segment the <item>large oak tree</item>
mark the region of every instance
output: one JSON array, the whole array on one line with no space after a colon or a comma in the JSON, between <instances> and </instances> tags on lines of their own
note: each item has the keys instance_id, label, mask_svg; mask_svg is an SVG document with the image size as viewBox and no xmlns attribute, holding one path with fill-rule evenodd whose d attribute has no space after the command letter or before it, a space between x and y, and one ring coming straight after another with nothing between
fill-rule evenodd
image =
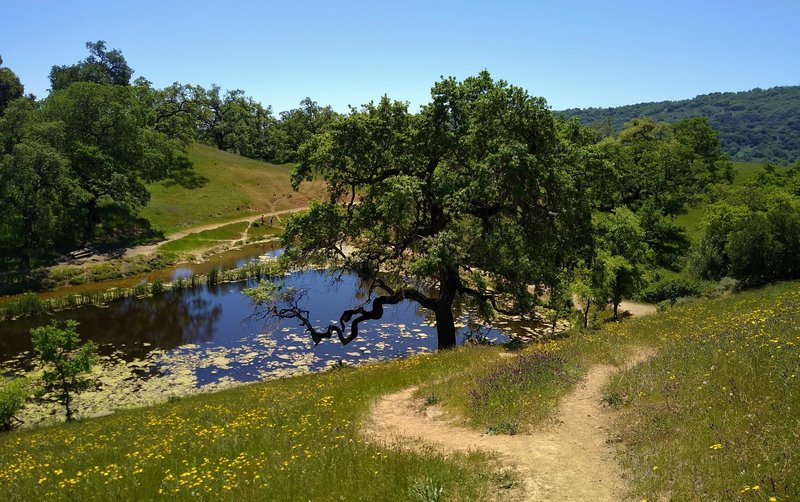
<instances>
[{"instance_id":1,"label":"large oak tree","mask_svg":"<svg viewBox=\"0 0 800 502\"><path fill-rule=\"evenodd\" d=\"M557 121L542 98L531 97L525 90L494 79L486 72L458 83L453 77L439 81L432 89L432 100L417 114L409 113L407 104L383 98L336 120L320 134L316 134L301 148L301 163L293 175L293 183L320 177L328 183L329 197L289 223L284 236L286 266L300 266L324 262L340 270L358 274L370 284L366 297L327 328L314 326L303 304L304 293L281 282L265 282L250 293L264 315L300 320L316 342L336 335L345 345L358 335L360 323L383 316L384 306L410 299L434 314L440 348L456 345L455 317L464 302L473 302L486 317L496 310L509 313L529 311L532 301L529 284L554 284L560 269L569 265L577 248L586 244L590 222L589 200L583 190L585 147L575 141L577 124Z\"/></svg>"}]
</instances>

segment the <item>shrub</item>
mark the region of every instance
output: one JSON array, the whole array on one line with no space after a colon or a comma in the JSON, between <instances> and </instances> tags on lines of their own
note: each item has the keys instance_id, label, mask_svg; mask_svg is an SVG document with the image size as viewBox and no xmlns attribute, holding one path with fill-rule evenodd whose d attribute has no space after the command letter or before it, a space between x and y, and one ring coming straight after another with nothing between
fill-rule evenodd
<instances>
[{"instance_id":1,"label":"shrub","mask_svg":"<svg viewBox=\"0 0 800 502\"><path fill-rule=\"evenodd\" d=\"M652 284L644 290L640 296L642 300L652 303L658 303L667 300L673 303L680 297L689 297L698 296L702 290L698 283L689 281L684 279L663 279Z\"/></svg>"},{"instance_id":2,"label":"shrub","mask_svg":"<svg viewBox=\"0 0 800 502\"><path fill-rule=\"evenodd\" d=\"M29 394L29 381L25 378L0 378L0 431L7 431L13 428L15 424L21 422L15 416L23 406Z\"/></svg>"}]
</instances>

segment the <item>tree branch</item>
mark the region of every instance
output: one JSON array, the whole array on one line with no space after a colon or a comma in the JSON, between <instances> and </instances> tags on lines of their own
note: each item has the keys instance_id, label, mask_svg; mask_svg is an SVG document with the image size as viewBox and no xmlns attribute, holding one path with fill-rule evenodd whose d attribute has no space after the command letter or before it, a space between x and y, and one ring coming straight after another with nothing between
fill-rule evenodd
<instances>
[{"instance_id":1,"label":"tree branch","mask_svg":"<svg viewBox=\"0 0 800 502\"><path fill-rule=\"evenodd\" d=\"M286 307L279 307L276 301L272 301L266 310L261 315L265 317L274 317L280 319L296 319L311 335L316 347L323 339L329 339L336 336L343 345L347 345L358 336L359 326L364 321L381 319L385 311L384 306L397 304L407 299L420 303L423 307L431 309L435 307L435 301L413 289L409 288L393 291L378 279L377 286L386 290L388 294L379 296L367 301L352 309L345 310L340 317L338 324L330 324L324 329L316 329L310 319L310 312L300 306L300 302L307 297L307 292L303 291L295 294L282 295L281 300L286 303ZM370 289L370 297L374 288ZM371 309L367 307L371 303Z\"/></svg>"}]
</instances>

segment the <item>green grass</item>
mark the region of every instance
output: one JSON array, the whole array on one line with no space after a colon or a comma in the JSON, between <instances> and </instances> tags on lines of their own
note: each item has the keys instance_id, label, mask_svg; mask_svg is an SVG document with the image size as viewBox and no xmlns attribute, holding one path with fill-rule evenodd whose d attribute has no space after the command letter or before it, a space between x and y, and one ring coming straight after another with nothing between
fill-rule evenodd
<instances>
[{"instance_id":1,"label":"green grass","mask_svg":"<svg viewBox=\"0 0 800 502\"><path fill-rule=\"evenodd\" d=\"M159 254L177 259L179 256L200 251L215 251L221 247L226 247L232 243L252 243L262 241L269 238L279 237L282 233L282 227L266 224L243 222L237 222L210 230L193 233L179 239L165 243L158 248ZM241 240L245 230L247 230L246 238Z\"/></svg>"},{"instance_id":2,"label":"green grass","mask_svg":"<svg viewBox=\"0 0 800 502\"><path fill-rule=\"evenodd\" d=\"M686 229L687 235L691 243L695 243L699 241L702 229L702 221L705 214L705 206L699 205L693 207L687 206L685 212L676 216L673 221L677 225ZM763 167L764 163L742 162L734 162L732 163L735 174L733 182L734 186L741 185L755 176L756 173Z\"/></svg>"},{"instance_id":3,"label":"green grass","mask_svg":"<svg viewBox=\"0 0 800 502\"><path fill-rule=\"evenodd\" d=\"M461 349L440 354L245 386L214 394L186 398L152 407L119 412L107 417L0 435L0 500L193 500L414 500L421 487L443 492L447 500L484 500L508 480L494 471L494 460L483 454L459 454L446 457L431 451L415 452L382 448L364 440L359 429L372 402L382 394L465 370L484 349Z\"/></svg>"},{"instance_id":4,"label":"green grass","mask_svg":"<svg viewBox=\"0 0 800 502\"><path fill-rule=\"evenodd\" d=\"M260 222L254 222L249 228L247 236L247 242L253 242L263 240L272 237L277 237L281 235L283 229L279 225L277 219L273 222L274 226L270 226L268 222L262 225Z\"/></svg>"},{"instance_id":5,"label":"green grass","mask_svg":"<svg viewBox=\"0 0 800 502\"><path fill-rule=\"evenodd\" d=\"M472 426L494 433L521 432L551 415L560 399L592 363L623 364L635 349L650 348L657 353L652 359L616 376L605 391L606 401L620 410L610 437L623 443L622 458L635 500L798 500L800 489L800 283L793 282L713 300L700 300L659 315L603 325L599 330L573 331L569 336L529 346L515 359L499 358L499 347L471 347L391 362L257 384L94 419L0 436L0 497L5 500L72 499L116 499L187 498L282 500L296 498L300 486L304 500L407 500L441 491L447 500L482 500L508 484L497 472L495 460L479 454L443 456L431 451L414 452L381 447L365 441L359 430L372 401L384 394L417 384L422 403L439 404L464 415ZM484 398L472 402L473 389Z\"/></svg>"},{"instance_id":6,"label":"green grass","mask_svg":"<svg viewBox=\"0 0 800 502\"><path fill-rule=\"evenodd\" d=\"M241 239L243 233L249 226L249 222L237 222L209 230L190 234L184 237L166 243L158 247L159 252L174 253L190 252L214 247L227 242L235 241Z\"/></svg>"},{"instance_id":7,"label":"green grass","mask_svg":"<svg viewBox=\"0 0 800 502\"><path fill-rule=\"evenodd\" d=\"M733 185L741 185L755 176L755 174L766 164L758 162L732 162L733 167L735 174L733 182Z\"/></svg>"},{"instance_id":8,"label":"green grass","mask_svg":"<svg viewBox=\"0 0 800 502\"><path fill-rule=\"evenodd\" d=\"M499 362L492 352L487 351L483 358L477 358L472 365L456 378L430 382L419 389L416 395L429 404L441 404L455 416L464 417L465 424L481 432L514 434L520 432L527 432L551 415L560 398L575 385L582 370L575 358L567 359L550 350L543 350L537 345L535 350L526 350L517 357L505 358Z\"/></svg>"},{"instance_id":9,"label":"green grass","mask_svg":"<svg viewBox=\"0 0 800 502\"><path fill-rule=\"evenodd\" d=\"M800 314L800 284L794 282L711 301L703 301L648 319L615 328L619 335L659 346L658 355L650 361L615 378L609 390L609 401L619 403L625 412L616 432L625 444L625 465L631 472L637 499L657 500L668 495L675 500L768 500L770 496L780 500L800 500Z\"/></svg>"},{"instance_id":10,"label":"green grass","mask_svg":"<svg viewBox=\"0 0 800 502\"><path fill-rule=\"evenodd\" d=\"M289 175L292 166L278 166L246 158L203 145L193 144L188 151L188 158L192 162L195 175L201 181L188 188L172 180L168 180L149 185L151 200L141 213L156 229L167 233L183 228L209 223L229 221L238 217L307 206L311 199L319 197L322 192L322 183L304 183L299 192L292 192Z\"/></svg>"}]
</instances>

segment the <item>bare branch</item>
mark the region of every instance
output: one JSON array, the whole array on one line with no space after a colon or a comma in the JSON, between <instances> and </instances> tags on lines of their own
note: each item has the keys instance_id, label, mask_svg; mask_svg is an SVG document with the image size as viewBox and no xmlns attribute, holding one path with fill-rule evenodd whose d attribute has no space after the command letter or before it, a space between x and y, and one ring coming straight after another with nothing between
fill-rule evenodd
<instances>
[{"instance_id":1,"label":"bare branch","mask_svg":"<svg viewBox=\"0 0 800 502\"><path fill-rule=\"evenodd\" d=\"M359 326L364 321L382 319L385 310L384 306L397 304L407 299L415 301L430 309L435 308L436 302L414 289L408 288L394 291L378 278L370 288L367 300L355 308L346 310L342 314L337 324L329 324L325 329L317 329L311 321L310 312L300 306L307 298L308 294L306 290L289 289L269 299L261 298L256 304L266 305L266 309L256 315L260 317L272 317L280 319L296 319L311 335L315 345L319 344L323 339L328 339L336 336L343 345L347 345L358 336ZM378 288L385 290L387 294L372 298L373 292Z\"/></svg>"}]
</instances>

